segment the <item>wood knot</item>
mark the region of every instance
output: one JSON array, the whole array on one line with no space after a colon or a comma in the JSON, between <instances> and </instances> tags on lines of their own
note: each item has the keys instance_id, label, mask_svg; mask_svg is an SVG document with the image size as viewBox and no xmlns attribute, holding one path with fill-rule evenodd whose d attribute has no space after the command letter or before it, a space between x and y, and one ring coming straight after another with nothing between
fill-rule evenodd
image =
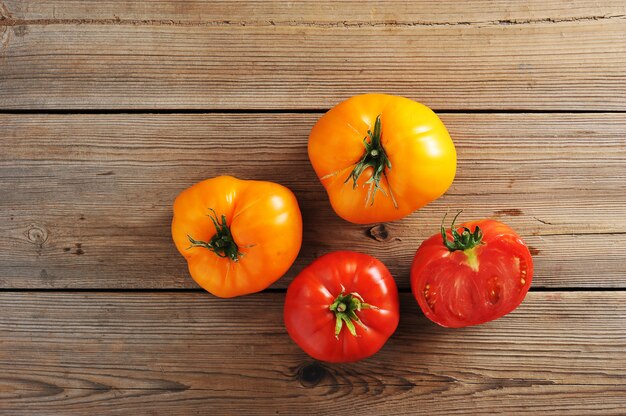
<instances>
[{"instance_id":1,"label":"wood knot","mask_svg":"<svg viewBox=\"0 0 626 416\"><path fill-rule=\"evenodd\" d=\"M19 26L14 26L13 29L14 34L18 37L24 37L28 32L28 27L25 25L17 25Z\"/></svg>"},{"instance_id":2,"label":"wood knot","mask_svg":"<svg viewBox=\"0 0 626 416\"><path fill-rule=\"evenodd\" d=\"M72 248L70 247L65 247L64 246L63 251L66 252L77 255L81 255L85 253L83 249L82 248L82 243L75 243L75 249L72 253Z\"/></svg>"},{"instance_id":3,"label":"wood knot","mask_svg":"<svg viewBox=\"0 0 626 416\"><path fill-rule=\"evenodd\" d=\"M382 242L388 241L390 239L389 232L387 228L384 224L379 224L377 225L372 227L367 231L367 235L371 238L377 241Z\"/></svg>"},{"instance_id":4,"label":"wood knot","mask_svg":"<svg viewBox=\"0 0 626 416\"><path fill-rule=\"evenodd\" d=\"M46 230L42 227L35 225L31 225L27 232L27 237L30 242L37 245L41 246L46 242L48 238L48 234Z\"/></svg>"},{"instance_id":5,"label":"wood knot","mask_svg":"<svg viewBox=\"0 0 626 416\"><path fill-rule=\"evenodd\" d=\"M326 370L323 366L316 362L302 366L298 372L298 378L300 382L303 387L311 388L317 385L322 381L326 374Z\"/></svg>"}]
</instances>

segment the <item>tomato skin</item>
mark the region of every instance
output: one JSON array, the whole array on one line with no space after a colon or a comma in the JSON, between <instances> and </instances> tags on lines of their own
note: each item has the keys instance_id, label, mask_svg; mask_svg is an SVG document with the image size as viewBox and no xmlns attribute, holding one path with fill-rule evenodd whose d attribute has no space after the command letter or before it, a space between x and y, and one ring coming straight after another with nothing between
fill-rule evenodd
<instances>
[{"instance_id":1,"label":"tomato skin","mask_svg":"<svg viewBox=\"0 0 626 416\"><path fill-rule=\"evenodd\" d=\"M311 130L308 145L309 158L316 173L326 190L333 208L339 216L350 222L362 224L397 220L406 216L442 195L452 183L456 170L456 150L445 126L434 112L427 107L407 98L382 94L366 94L353 97L337 105L320 118ZM375 119L380 115L382 129L381 142L391 167L385 169L380 181L381 190L372 197L369 181L375 170L368 166L357 179L355 188L353 181L348 179L352 170L364 154L364 140L375 127Z\"/></svg>"},{"instance_id":2,"label":"tomato skin","mask_svg":"<svg viewBox=\"0 0 626 416\"><path fill-rule=\"evenodd\" d=\"M444 245L441 234L437 234L424 241L416 252L411 269L411 285L413 294L426 317L441 326L456 328L480 324L497 319L511 312L519 306L525 297L531 285L533 273L533 264L531 255L526 245L512 229L505 224L492 220L481 220L462 224L456 229L460 233L465 226L472 232L478 225L483 233L482 243L471 249L470 257L463 251L450 252ZM446 230L448 239L452 238L451 230ZM474 255L477 263L473 265L471 259Z\"/></svg>"},{"instance_id":3,"label":"tomato skin","mask_svg":"<svg viewBox=\"0 0 626 416\"><path fill-rule=\"evenodd\" d=\"M393 278L385 266L377 259L365 254L347 251L338 251L321 256L302 271L288 287L284 308L284 318L287 331L293 340L308 354L316 359L328 362L352 362L366 358L377 352L394 332L399 322L399 303L397 287ZM365 326L355 325L356 336L352 335L344 325L336 338L335 333L336 317L329 307L341 293L357 292L365 302L376 307L355 312Z\"/></svg>"},{"instance_id":4,"label":"tomato skin","mask_svg":"<svg viewBox=\"0 0 626 416\"><path fill-rule=\"evenodd\" d=\"M261 291L280 278L291 266L298 254L302 240L302 217L296 198L288 188L272 182L242 180L228 176L221 176L200 182L181 192L174 202L172 226L172 236L178 251L187 259L190 275L204 289L219 297L228 298ZM219 256L208 248L197 246L191 247L190 238L207 242L216 235L216 227L211 219L212 215L219 220L223 214L240 255L237 260Z\"/></svg>"}]
</instances>

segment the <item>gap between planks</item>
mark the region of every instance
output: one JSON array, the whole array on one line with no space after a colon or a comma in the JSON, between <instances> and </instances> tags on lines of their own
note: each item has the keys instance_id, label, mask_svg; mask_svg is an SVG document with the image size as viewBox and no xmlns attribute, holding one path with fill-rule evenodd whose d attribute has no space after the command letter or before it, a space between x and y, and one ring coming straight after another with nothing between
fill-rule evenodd
<instances>
[{"instance_id":1,"label":"gap between planks","mask_svg":"<svg viewBox=\"0 0 626 416\"><path fill-rule=\"evenodd\" d=\"M281 114L285 115L294 114L324 114L331 108L320 108L316 109L302 108L280 109L249 108L243 109L234 108L204 109L195 108L181 109L166 108L150 109L135 109L131 108L121 109L56 109L33 108L29 109L0 109L0 114L15 115L111 115L123 115L127 114L134 115L176 115L195 114L199 115L208 114ZM544 110L536 109L476 109L446 108L430 108L435 112L439 114L536 114L570 114L574 115L597 114L626 114L626 110L578 109L548 109Z\"/></svg>"},{"instance_id":2,"label":"gap between planks","mask_svg":"<svg viewBox=\"0 0 626 416\"><path fill-rule=\"evenodd\" d=\"M4 292L11 293L111 293L143 293L147 294L152 293L206 293L213 298L218 299L201 288L165 288L161 289L157 288L0 288L0 293ZM626 292L626 287L531 287L529 292L541 293L560 292ZM252 295L275 294L286 294L287 288L270 288L257 292ZM406 294L411 293L411 288L399 287L398 292L402 294Z\"/></svg>"},{"instance_id":3,"label":"gap between planks","mask_svg":"<svg viewBox=\"0 0 626 416\"><path fill-rule=\"evenodd\" d=\"M477 21L444 22L428 21L401 22L388 20L323 22L291 20L246 20L237 21L225 20L190 21L166 19L121 19L117 18L105 19L18 19L7 17L0 19L0 26L49 25L105 25L158 26L206 27L223 26L255 26L259 27L272 26L327 28L398 27L426 27L447 26L478 27L522 25L551 24L619 19L626 20L626 15L621 14L581 16L560 18L556 17L533 19L504 19Z\"/></svg>"}]
</instances>

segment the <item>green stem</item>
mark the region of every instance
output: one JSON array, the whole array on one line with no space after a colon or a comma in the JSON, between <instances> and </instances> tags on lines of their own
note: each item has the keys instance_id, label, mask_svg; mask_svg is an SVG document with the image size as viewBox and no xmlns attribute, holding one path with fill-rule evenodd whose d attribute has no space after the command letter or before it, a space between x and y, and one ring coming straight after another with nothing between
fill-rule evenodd
<instances>
[{"instance_id":1,"label":"green stem","mask_svg":"<svg viewBox=\"0 0 626 416\"><path fill-rule=\"evenodd\" d=\"M452 241L448 240L447 234L443 224L444 224L447 213L444 216L441 226L441 233L444 245L451 252L459 250L468 250L480 244L483 236L482 232L477 225L472 233L467 227L463 227L463 230L461 234L458 233L457 229L454 225L456 220L462 211L461 209L453 219L451 226L451 233L453 237Z\"/></svg>"},{"instance_id":2,"label":"green stem","mask_svg":"<svg viewBox=\"0 0 626 416\"><path fill-rule=\"evenodd\" d=\"M476 251L476 247L482 243L483 234L480 227L476 226L473 232L467 227L463 227L463 231L459 234L454 224L457 218L462 211L462 210L457 213L452 222L451 227L452 241L449 240L443 224L447 215L444 215L441 226L441 233L444 246L451 252L462 250L467 258L467 263L474 271L478 270L479 263Z\"/></svg>"},{"instance_id":3,"label":"green stem","mask_svg":"<svg viewBox=\"0 0 626 416\"><path fill-rule=\"evenodd\" d=\"M335 326L335 335L337 339L344 325L344 323L351 335L356 336L356 332L355 323L363 327L365 327L356 313L357 312L368 308L378 309L377 307L364 302L362 297L358 293L354 292L347 294L342 291L328 308L335 314L336 321Z\"/></svg>"},{"instance_id":4,"label":"green stem","mask_svg":"<svg viewBox=\"0 0 626 416\"><path fill-rule=\"evenodd\" d=\"M188 235L187 236L191 244L189 248L198 247L202 247L210 250L220 257L228 258L236 263L242 255L235 241L227 224L226 215L221 215L221 223L216 213L211 207L209 216L215 226L216 234L207 242L195 239Z\"/></svg>"},{"instance_id":5,"label":"green stem","mask_svg":"<svg viewBox=\"0 0 626 416\"><path fill-rule=\"evenodd\" d=\"M381 178L386 175L386 169L390 170L392 166L383 146L382 145L382 138L381 115L376 118L373 132L368 129L368 135L363 139L363 143L365 150L360 161L356 163L354 168L344 182L353 181L353 189L356 188L358 179L366 169L371 167L373 170L373 174L365 183L370 185L370 191L366 200L371 200L371 205L373 205L376 192L379 190L386 195L385 191L380 185ZM397 205L394 198L394 205L397 209Z\"/></svg>"}]
</instances>

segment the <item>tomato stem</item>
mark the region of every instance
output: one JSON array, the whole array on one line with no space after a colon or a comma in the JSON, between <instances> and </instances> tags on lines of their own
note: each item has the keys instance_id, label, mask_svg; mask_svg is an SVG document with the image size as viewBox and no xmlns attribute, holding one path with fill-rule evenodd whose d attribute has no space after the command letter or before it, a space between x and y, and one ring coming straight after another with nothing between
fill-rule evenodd
<instances>
[{"instance_id":1,"label":"tomato stem","mask_svg":"<svg viewBox=\"0 0 626 416\"><path fill-rule=\"evenodd\" d=\"M476 247L475 247L468 249L464 250L464 254L466 255L466 263L472 270L477 271L479 270L479 260L476 251Z\"/></svg>"},{"instance_id":2,"label":"tomato stem","mask_svg":"<svg viewBox=\"0 0 626 416\"><path fill-rule=\"evenodd\" d=\"M459 215L461 214L462 210L460 210L453 219L451 226L451 232L453 239L451 242L448 238L444 224L447 213L444 216L441 226L441 233L444 246L451 252L462 250L464 251L469 250L480 244L483 236L482 231L477 225L473 232L467 227L463 227L463 231L459 234L454 224Z\"/></svg>"},{"instance_id":3,"label":"tomato stem","mask_svg":"<svg viewBox=\"0 0 626 416\"><path fill-rule=\"evenodd\" d=\"M364 184L370 184L370 190L366 199L366 204L370 199L373 206L376 192L380 190L384 195L388 195L380 185L380 181L384 175L386 179L386 173L385 169L391 169L392 165L382 145L382 138L381 115L379 114L376 118L373 132L368 129L367 136L362 140L365 150L361 159L356 163L354 168L346 179L344 183L348 183L351 179L353 182L353 189L356 188L358 179L365 170L371 167L373 170L373 174ZM395 207L398 208L397 203L391 192L391 188L389 188L390 195Z\"/></svg>"},{"instance_id":4,"label":"tomato stem","mask_svg":"<svg viewBox=\"0 0 626 416\"><path fill-rule=\"evenodd\" d=\"M362 297L358 293L354 292L345 295L343 291L336 297L334 301L328 308L334 313L336 318L335 331L335 337L338 338L344 323L351 335L356 336L356 329L354 323L366 328L356 313L357 312L368 308L378 309L377 307L364 302Z\"/></svg>"},{"instance_id":5,"label":"tomato stem","mask_svg":"<svg viewBox=\"0 0 626 416\"><path fill-rule=\"evenodd\" d=\"M235 241L227 224L226 215L221 215L221 223L214 209L210 208L210 214L208 215L213 223L217 233L207 242L199 240L196 240L189 235L187 235L191 245L188 249L195 247L202 247L210 250L220 257L228 258L236 263L242 255Z\"/></svg>"}]
</instances>

